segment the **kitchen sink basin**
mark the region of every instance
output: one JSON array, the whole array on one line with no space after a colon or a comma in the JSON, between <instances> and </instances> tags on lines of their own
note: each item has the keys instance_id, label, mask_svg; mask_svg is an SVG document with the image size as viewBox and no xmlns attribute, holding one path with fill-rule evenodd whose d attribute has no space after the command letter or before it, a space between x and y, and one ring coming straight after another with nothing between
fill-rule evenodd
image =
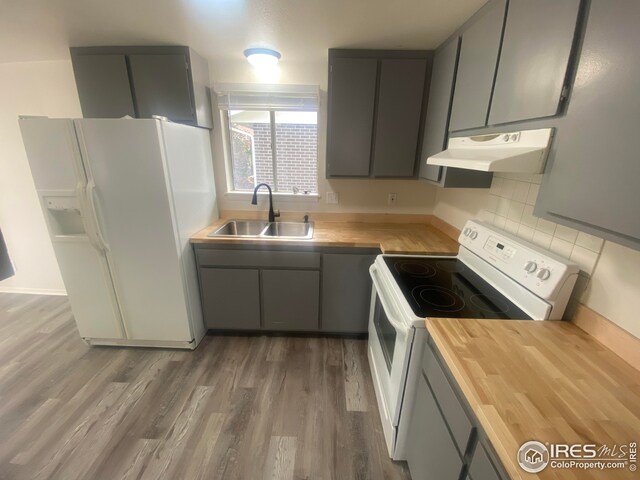
<instances>
[{"instance_id":1,"label":"kitchen sink basin","mask_svg":"<svg viewBox=\"0 0 640 480\"><path fill-rule=\"evenodd\" d=\"M254 237L258 236L269 226L269 222L254 220L230 220L224 224L214 232L209 235L213 237L221 236L230 237Z\"/></svg>"},{"instance_id":2,"label":"kitchen sink basin","mask_svg":"<svg viewBox=\"0 0 640 480\"><path fill-rule=\"evenodd\" d=\"M263 234L265 236L283 238L283 237L290 238L312 238L313 234L313 223L293 222L274 222L269 225Z\"/></svg>"},{"instance_id":3,"label":"kitchen sink basin","mask_svg":"<svg viewBox=\"0 0 640 480\"><path fill-rule=\"evenodd\" d=\"M277 238L300 239L309 239L313 237L313 222L268 222L256 220L229 220L216 230L207 236L214 237L253 238Z\"/></svg>"}]
</instances>

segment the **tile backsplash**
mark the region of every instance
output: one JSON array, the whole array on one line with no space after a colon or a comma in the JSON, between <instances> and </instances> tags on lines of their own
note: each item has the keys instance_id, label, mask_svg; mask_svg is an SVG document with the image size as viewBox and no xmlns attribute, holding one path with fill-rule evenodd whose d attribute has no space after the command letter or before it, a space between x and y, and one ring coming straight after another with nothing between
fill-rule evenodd
<instances>
[{"instance_id":1,"label":"tile backsplash","mask_svg":"<svg viewBox=\"0 0 640 480\"><path fill-rule=\"evenodd\" d=\"M533 208L537 199L542 178L542 174L526 174L496 173L494 175L487 202L484 209L480 213L480 219L517 236L553 252L578 264L584 272L590 275L595 267L604 243L602 239L593 236L546 220L533 215Z\"/></svg>"}]
</instances>

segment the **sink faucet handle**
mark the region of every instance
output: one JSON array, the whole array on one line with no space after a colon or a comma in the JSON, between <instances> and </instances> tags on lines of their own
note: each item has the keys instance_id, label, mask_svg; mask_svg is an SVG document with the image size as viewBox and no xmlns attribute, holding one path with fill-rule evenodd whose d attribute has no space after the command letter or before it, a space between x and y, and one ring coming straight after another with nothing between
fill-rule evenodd
<instances>
[{"instance_id":1,"label":"sink faucet handle","mask_svg":"<svg viewBox=\"0 0 640 480\"><path fill-rule=\"evenodd\" d=\"M306 213L303 218L304 218L304 223L308 223L309 217L308 213L307 215Z\"/></svg>"},{"instance_id":2,"label":"sink faucet handle","mask_svg":"<svg viewBox=\"0 0 640 480\"><path fill-rule=\"evenodd\" d=\"M273 215L275 219L276 218L277 218L281 216L280 211L278 208L277 210L275 210Z\"/></svg>"}]
</instances>

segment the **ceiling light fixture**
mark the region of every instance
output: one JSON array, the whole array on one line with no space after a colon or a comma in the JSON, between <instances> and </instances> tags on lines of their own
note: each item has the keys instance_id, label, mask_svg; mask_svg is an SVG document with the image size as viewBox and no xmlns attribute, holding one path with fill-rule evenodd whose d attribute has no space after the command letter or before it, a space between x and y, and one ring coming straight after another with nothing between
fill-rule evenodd
<instances>
[{"instance_id":1,"label":"ceiling light fixture","mask_svg":"<svg viewBox=\"0 0 640 480\"><path fill-rule=\"evenodd\" d=\"M244 51L244 55L252 66L257 69L271 69L277 66L278 62L281 57L281 54L275 50L266 48L249 48Z\"/></svg>"}]
</instances>

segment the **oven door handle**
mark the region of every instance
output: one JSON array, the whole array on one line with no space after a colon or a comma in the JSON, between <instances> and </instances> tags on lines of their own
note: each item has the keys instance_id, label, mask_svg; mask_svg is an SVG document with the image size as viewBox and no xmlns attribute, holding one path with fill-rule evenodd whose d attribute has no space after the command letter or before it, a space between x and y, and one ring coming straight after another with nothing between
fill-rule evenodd
<instances>
[{"instance_id":1,"label":"oven door handle","mask_svg":"<svg viewBox=\"0 0 640 480\"><path fill-rule=\"evenodd\" d=\"M390 308L386 300L382 289L378 279L378 269L374 263L369 269L371 278L378 297L386 314L387 318L389 322L399 334L405 336L408 334L408 330L407 326L397 320L391 312L396 312Z\"/></svg>"}]
</instances>

